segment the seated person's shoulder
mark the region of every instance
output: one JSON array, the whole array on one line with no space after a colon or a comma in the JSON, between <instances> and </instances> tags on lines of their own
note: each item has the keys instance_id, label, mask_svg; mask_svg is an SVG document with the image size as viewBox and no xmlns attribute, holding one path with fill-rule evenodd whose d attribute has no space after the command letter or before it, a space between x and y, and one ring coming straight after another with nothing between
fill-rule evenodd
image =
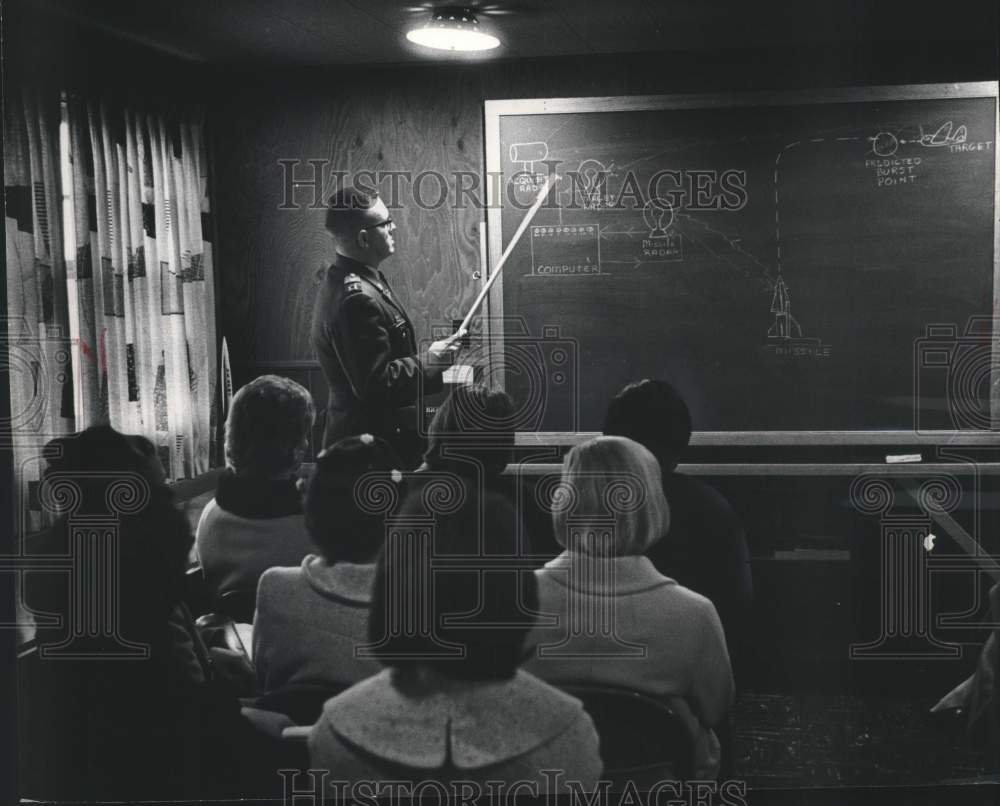
<instances>
[{"instance_id":1,"label":"seated person's shoulder","mask_svg":"<svg viewBox=\"0 0 1000 806\"><path fill-rule=\"evenodd\" d=\"M708 597L671 579L670 584L651 589L648 594L652 601L647 603L649 612L665 614L659 617L669 619L672 623L692 625L705 625L719 621L718 609Z\"/></svg>"},{"instance_id":2,"label":"seated person's shoulder","mask_svg":"<svg viewBox=\"0 0 1000 806\"><path fill-rule=\"evenodd\" d=\"M261 574L259 584L259 589L270 588L279 588L285 586L298 584L302 576L302 566L275 566L267 569Z\"/></svg>"},{"instance_id":3,"label":"seated person's shoulder","mask_svg":"<svg viewBox=\"0 0 1000 806\"><path fill-rule=\"evenodd\" d=\"M289 595L304 585L303 572L301 566L288 567L276 566L266 569L260 576L257 588L257 600L258 608L266 606L268 602L280 601L284 595Z\"/></svg>"},{"instance_id":4,"label":"seated person's shoulder","mask_svg":"<svg viewBox=\"0 0 1000 806\"><path fill-rule=\"evenodd\" d=\"M671 529L675 539L686 543L693 541L694 545L704 550L746 553L746 538L742 522L725 496L704 480L681 473L669 473L664 478L663 487L665 496L670 507ZM662 550L669 550L669 543L665 541Z\"/></svg>"},{"instance_id":5,"label":"seated person's shoulder","mask_svg":"<svg viewBox=\"0 0 1000 806\"><path fill-rule=\"evenodd\" d=\"M673 505L683 505L689 508L695 508L716 511L722 514L732 515L735 519L735 514L728 500L712 485L700 478L683 473L673 472L664 475L664 491L669 503Z\"/></svg>"},{"instance_id":6,"label":"seated person's shoulder","mask_svg":"<svg viewBox=\"0 0 1000 806\"><path fill-rule=\"evenodd\" d=\"M672 583L655 590L664 598L671 601L671 613L677 613L679 608L695 613L715 612L715 607L709 598L702 594L671 579Z\"/></svg>"},{"instance_id":7,"label":"seated person's shoulder","mask_svg":"<svg viewBox=\"0 0 1000 806\"><path fill-rule=\"evenodd\" d=\"M222 511L215 497L212 497L205 505L201 512L195 532L196 540L204 540L211 529L214 523L222 513Z\"/></svg>"}]
</instances>

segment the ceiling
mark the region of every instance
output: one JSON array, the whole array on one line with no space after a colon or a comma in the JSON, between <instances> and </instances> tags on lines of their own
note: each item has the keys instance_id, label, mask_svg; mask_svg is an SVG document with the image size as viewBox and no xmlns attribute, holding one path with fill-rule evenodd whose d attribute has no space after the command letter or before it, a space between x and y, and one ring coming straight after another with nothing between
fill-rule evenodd
<instances>
[{"instance_id":1,"label":"ceiling","mask_svg":"<svg viewBox=\"0 0 1000 806\"><path fill-rule=\"evenodd\" d=\"M557 56L665 51L700 52L747 48L803 47L849 43L909 43L922 48L965 41L997 46L998 0L964 0L959 4L923 4L915 0L667 0L485 0L467 3L478 15L482 27L496 33L503 43L499 49L473 59L514 59ZM431 59L470 57L431 54L404 39L405 30L427 19L435 3L419 0L141 0L32 0L31 5L132 41L197 62L299 65L426 62Z\"/></svg>"}]
</instances>

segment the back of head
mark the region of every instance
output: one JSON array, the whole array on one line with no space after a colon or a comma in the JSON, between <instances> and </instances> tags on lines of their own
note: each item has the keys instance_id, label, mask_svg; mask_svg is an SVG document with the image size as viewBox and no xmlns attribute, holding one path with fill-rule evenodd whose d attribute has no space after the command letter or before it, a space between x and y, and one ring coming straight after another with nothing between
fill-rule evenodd
<instances>
[{"instance_id":1,"label":"back of head","mask_svg":"<svg viewBox=\"0 0 1000 806\"><path fill-rule=\"evenodd\" d=\"M371 223L369 211L375 204L378 195L356 187L352 186L338 189L328 200L325 222L326 229L340 242L350 242L361 228Z\"/></svg>"},{"instance_id":2,"label":"back of head","mask_svg":"<svg viewBox=\"0 0 1000 806\"><path fill-rule=\"evenodd\" d=\"M483 479L491 479L499 476L512 458L514 442L514 404L509 395L499 390L492 390L481 384L471 386L462 386L455 389L437 411L428 428L428 448L424 455L425 462L433 469L445 469L460 473L472 474L480 467Z\"/></svg>"},{"instance_id":3,"label":"back of head","mask_svg":"<svg viewBox=\"0 0 1000 806\"><path fill-rule=\"evenodd\" d=\"M660 462L665 472L673 469L690 440L692 425L689 409L677 391L666 380L647 379L626 385L609 404L603 429L603 434L627 437L641 444L653 453Z\"/></svg>"},{"instance_id":4,"label":"back of head","mask_svg":"<svg viewBox=\"0 0 1000 806\"><path fill-rule=\"evenodd\" d=\"M227 462L238 474L264 478L273 478L291 474L301 464L308 446L309 435L315 419L315 408L310 394L303 386L285 377L264 374L239 389L232 401L225 429L225 446Z\"/></svg>"},{"instance_id":5,"label":"back of head","mask_svg":"<svg viewBox=\"0 0 1000 806\"><path fill-rule=\"evenodd\" d=\"M43 456L47 461L45 476L73 474L77 482L90 491L89 483L112 477L117 473L141 475L150 484L162 485L165 480L165 474L157 456L155 447L147 438L136 435L125 435L106 425L94 425L81 432L53 439L43 448Z\"/></svg>"},{"instance_id":6,"label":"back of head","mask_svg":"<svg viewBox=\"0 0 1000 806\"><path fill-rule=\"evenodd\" d=\"M117 603L122 635L129 640L155 640L155 635L161 631L171 610L181 599L189 552L194 539L186 517L177 506L152 443L140 436L126 436L107 426L95 426L75 435L52 440L43 450L49 464L43 476L40 497L49 504L57 506L65 513L51 532L72 550L68 535L69 524L78 517L106 519L113 527L117 553ZM56 590L64 588L66 581L51 579L41 585L40 595L63 598Z\"/></svg>"},{"instance_id":7,"label":"back of head","mask_svg":"<svg viewBox=\"0 0 1000 806\"><path fill-rule=\"evenodd\" d=\"M502 495L473 491L448 502L427 488L413 490L403 506L402 517L431 524L424 532L400 532L388 540L379 561L369 625L370 640L380 645L377 655L386 665L402 669L424 664L449 677L470 680L508 679L515 673L524 654L525 637L533 625L537 608L537 587L533 572L509 567L517 554L517 518L513 507ZM428 614L424 622L414 614Z\"/></svg>"},{"instance_id":8,"label":"back of head","mask_svg":"<svg viewBox=\"0 0 1000 806\"><path fill-rule=\"evenodd\" d=\"M374 562L385 538L385 517L395 509L392 502L401 503L407 486L401 472L402 461L384 440L366 434L343 439L321 452L307 490L305 502L305 522L313 541L331 565L338 562L367 563Z\"/></svg>"},{"instance_id":9,"label":"back of head","mask_svg":"<svg viewBox=\"0 0 1000 806\"><path fill-rule=\"evenodd\" d=\"M568 550L597 555L641 555L669 529L669 509L663 492L660 466L653 454L637 442L624 437L602 436L574 447L565 457L561 481L553 496L552 507L556 540Z\"/></svg>"}]
</instances>

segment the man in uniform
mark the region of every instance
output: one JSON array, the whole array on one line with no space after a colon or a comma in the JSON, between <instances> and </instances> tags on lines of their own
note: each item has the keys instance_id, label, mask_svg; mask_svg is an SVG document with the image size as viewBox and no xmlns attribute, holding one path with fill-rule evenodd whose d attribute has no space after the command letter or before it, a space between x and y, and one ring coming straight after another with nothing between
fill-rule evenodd
<instances>
[{"instance_id":1,"label":"man in uniform","mask_svg":"<svg viewBox=\"0 0 1000 806\"><path fill-rule=\"evenodd\" d=\"M417 357L414 329L399 299L393 294L383 273L378 268L381 262L393 254L395 226L382 199L354 188L343 188L330 199L325 224L335 240L336 257L326 273L315 304L311 336L330 389L323 443L324 448L346 436L369 432L387 440L410 467L418 465L423 446L418 431L417 401L422 393L431 394L442 390L442 373L451 363L459 335L432 343L424 357Z\"/></svg>"}]
</instances>

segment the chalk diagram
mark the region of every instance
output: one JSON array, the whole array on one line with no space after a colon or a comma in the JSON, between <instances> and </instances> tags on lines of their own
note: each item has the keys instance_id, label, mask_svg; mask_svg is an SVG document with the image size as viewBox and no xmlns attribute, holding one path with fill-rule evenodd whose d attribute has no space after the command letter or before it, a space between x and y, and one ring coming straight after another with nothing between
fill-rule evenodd
<instances>
[{"instance_id":1,"label":"chalk diagram","mask_svg":"<svg viewBox=\"0 0 1000 806\"><path fill-rule=\"evenodd\" d=\"M577 170L579 186L570 188L571 193L576 194L580 191L583 209L590 210L597 210L611 206L611 200L608 188L608 180L611 174L611 169L602 162L595 159L587 159L581 162ZM574 202L578 200L574 197Z\"/></svg>"},{"instance_id":2,"label":"chalk diagram","mask_svg":"<svg viewBox=\"0 0 1000 806\"><path fill-rule=\"evenodd\" d=\"M946 121L930 134L925 133L921 125L916 140L901 138L892 132L881 131L872 138L872 152L881 157L889 157L895 155L900 145L914 143L929 148L935 148L957 146L967 143L968 139L967 125L960 125L956 128L952 121Z\"/></svg>"},{"instance_id":3,"label":"chalk diagram","mask_svg":"<svg viewBox=\"0 0 1000 806\"><path fill-rule=\"evenodd\" d=\"M865 153L865 167L872 170L873 188L878 192L918 187L920 174L926 168L924 158L919 152L924 149L945 149L950 153L979 150L992 143L969 143L967 126L947 120L926 128L921 124L916 127L878 128L869 136L819 137L791 142L782 147L775 158L773 176L775 218L776 270L770 311L774 318L767 334L767 348L776 354L827 357L831 348L819 339L806 337L799 322L791 313L791 295L785 278L781 220L782 198L781 192L782 158L794 149L842 144L854 146L859 143L868 143L871 149Z\"/></svg>"},{"instance_id":4,"label":"chalk diagram","mask_svg":"<svg viewBox=\"0 0 1000 806\"><path fill-rule=\"evenodd\" d=\"M642 218L645 228L631 224L625 227L601 226L596 219L569 223L563 220L564 208L598 213L612 207L614 199L609 187L609 178L615 176L613 165L594 158L584 158L578 165L572 178L556 191L566 197L566 203L558 206L558 223L550 225L535 225L530 227L531 274L535 276L579 276L605 273L602 267L616 265L631 267L683 260L682 236L675 228L675 211L670 202L659 198L646 201L642 208ZM546 141L511 143L507 155L518 170L508 180L515 191L537 192L545 178L543 174L532 174L535 162L548 159L550 152ZM611 255L602 254L601 242L612 243Z\"/></svg>"},{"instance_id":5,"label":"chalk diagram","mask_svg":"<svg viewBox=\"0 0 1000 806\"><path fill-rule=\"evenodd\" d=\"M673 223L674 213L672 205L668 202L658 199L651 199L644 204L643 211L643 218L649 229L648 237L653 239L670 237L669 229Z\"/></svg>"},{"instance_id":6,"label":"chalk diagram","mask_svg":"<svg viewBox=\"0 0 1000 806\"><path fill-rule=\"evenodd\" d=\"M770 311L773 315L773 321L767 333L767 349L779 355L806 355L827 358L831 348L820 339L805 337L801 325L791 313L791 297L783 270L781 215L781 176L782 158L792 150L816 145L870 143L870 159L866 159L865 166L872 169L876 189L915 186L924 161L919 155L903 156L900 152L901 147L914 146L931 149L948 148L953 151L962 148L968 141L967 125L957 125L949 120L939 124L932 132L926 132L922 124L913 136L905 130L893 131L881 128L867 138L859 136L820 137L791 142L782 147L775 159L773 177L774 192L776 260L777 276L775 280Z\"/></svg>"},{"instance_id":7,"label":"chalk diagram","mask_svg":"<svg viewBox=\"0 0 1000 806\"><path fill-rule=\"evenodd\" d=\"M800 316L793 315L793 295L786 269L781 213L788 200L783 195L782 177L791 169L786 165L791 154L806 149L845 147L847 157L864 160L864 167L871 171L871 193L906 193L906 188L920 188L919 177L936 154L991 150L993 141L970 142L967 124L954 120L938 120L929 125L888 126L877 124L866 132L805 138L781 145L774 158L772 179L773 187L775 262L769 267L743 246L741 240L714 228L684 208L656 196L633 208L640 220L611 225L600 220L618 209L616 199L624 189L611 191L609 179L615 176L614 165L588 155L578 163L574 177L556 191L571 203L558 205L558 224L531 226L531 274L551 276L601 275L616 265L625 269L684 260L686 239L744 277L758 279L769 294L770 324L766 332L764 349L777 357L829 358L832 347L814 334L808 334ZM536 175L539 188L546 176L533 173L539 163L550 159L550 145L542 140L510 144L508 155L512 164L521 170L520 184ZM584 221L564 222L563 209L592 212Z\"/></svg>"},{"instance_id":8,"label":"chalk diagram","mask_svg":"<svg viewBox=\"0 0 1000 806\"><path fill-rule=\"evenodd\" d=\"M535 141L512 143L508 149L508 156L515 169L507 179L509 199L512 192L518 203L528 204L533 201L544 185L548 177L546 173L537 170L536 164L540 163L544 165L549 156L549 148L547 142L539 140Z\"/></svg>"},{"instance_id":9,"label":"chalk diagram","mask_svg":"<svg viewBox=\"0 0 1000 806\"><path fill-rule=\"evenodd\" d=\"M609 247L617 245L601 258L602 265L621 265L635 268L643 265L683 261L683 242L681 234L675 227L675 210L670 202L661 198L652 198L644 202L641 209L642 221L645 227L629 224L625 228L610 226L600 227L598 239L608 242ZM583 192L583 205L585 209L597 211L615 207L615 198L609 187L609 178L615 176L613 163L607 165L598 159L588 158L580 163L578 171ZM574 194L573 201L577 201L578 188L567 188L567 193Z\"/></svg>"},{"instance_id":10,"label":"chalk diagram","mask_svg":"<svg viewBox=\"0 0 1000 806\"><path fill-rule=\"evenodd\" d=\"M791 312L791 299L784 279L780 274L775 282L770 311L774 317L773 323L768 331L766 348L776 355L791 356L828 357L830 353L830 346L823 343L821 339L804 336L800 325Z\"/></svg>"},{"instance_id":11,"label":"chalk diagram","mask_svg":"<svg viewBox=\"0 0 1000 806\"><path fill-rule=\"evenodd\" d=\"M542 162L548 158L549 151L547 143L543 141L533 141L535 142L514 143L509 146L509 159L515 165L520 164L520 172L535 174L535 162Z\"/></svg>"},{"instance_id":12,"label":"chalk diagram","mask_svg":"<svg viewBox=\"0 0 1000 806\"><path fill-rule=\"evenodd\" d=\"M531 274L542 276L601 275L600 232L597 222L580 224L535 225L530 227Z\"/></svg>"}]
</instances>

